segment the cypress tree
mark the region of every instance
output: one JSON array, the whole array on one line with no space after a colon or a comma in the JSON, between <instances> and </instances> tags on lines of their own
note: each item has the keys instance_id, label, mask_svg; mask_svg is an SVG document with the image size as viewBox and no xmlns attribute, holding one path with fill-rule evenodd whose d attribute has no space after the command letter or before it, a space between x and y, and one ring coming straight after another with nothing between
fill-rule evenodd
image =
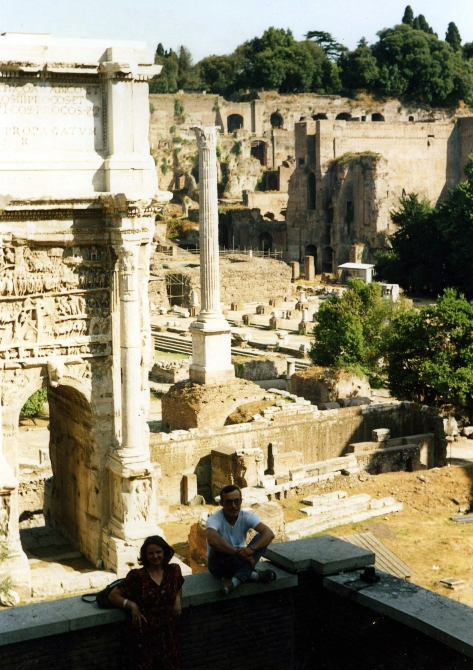
<instances>
[{"instance_id":1,"label":"cypress tree","mask_svg":"<svg viewBox=\"0 0 473 670\"><path fill-rule=\"evenodd\" d=\"M410 5L407 5L405 9L403 18L402 19L402 23L408 25L412 27L413 25L414 20L414 16L413 11Z\"/></svg>"},{"instance_id":2,"label":"cypress tree","mask_svg":"<svg viewBox=\"0 0 473 670\"><path fill-rule=\"evenodd\" d=\"M446 33L445 40L455 51L459 51L461 48L461 37L458 28L454 22L450 22Z\"/></svg>"}]
</instances>

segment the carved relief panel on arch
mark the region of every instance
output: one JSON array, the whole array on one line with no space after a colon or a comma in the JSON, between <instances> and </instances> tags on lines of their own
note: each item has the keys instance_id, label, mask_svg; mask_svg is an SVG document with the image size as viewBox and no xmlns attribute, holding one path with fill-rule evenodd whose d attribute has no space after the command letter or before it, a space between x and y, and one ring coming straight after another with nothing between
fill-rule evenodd
<instances>
[{"instance_id":1,"label":"carved relief panel on arch","mask_svg":"<svg viewBox=\"0 0 473 670\"><path fill-rule=\"evenodd\" d=\"M16 358L41 356L36 345L51 343L63 344L67 343L80 345L86 342L107 342L111 339L110 306L110 289L111 264L110 251L104 246L91 245L78 247L19 247L5 246L0 249L0 358ZM21 352L10 347L33 347L37 348Z\"/></svg>"}]
</instances>

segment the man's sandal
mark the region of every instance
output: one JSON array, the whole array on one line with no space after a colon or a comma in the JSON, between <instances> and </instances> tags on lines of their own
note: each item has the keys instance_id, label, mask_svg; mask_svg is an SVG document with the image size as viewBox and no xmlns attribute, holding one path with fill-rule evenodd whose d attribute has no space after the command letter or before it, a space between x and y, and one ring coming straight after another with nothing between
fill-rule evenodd
<instances>
[{"instance_id":1,"label":"man's sandal","mask_svg":"<svg viewBox=\"0 0 473 670\"><path fill-rule=\"evenodd\" d=\"M270 569L265 569L267 570L256 570L259 576L259 583L262 583L267 584L272 582L276 580L277 576L275 572L274 571Z\"/></svg>"},{"instance_id":2,"label":"man's sandal","mask_svg":"<svg viewBox=\"0 0 473 670\"><path fill-rule=\"evenodd\" d=\"M234 584L231 579L226 578L222 578L221 582L222 586L222 591L224 595L228 595L233 591L235 587Z\"/></svg>"}]
</instances>

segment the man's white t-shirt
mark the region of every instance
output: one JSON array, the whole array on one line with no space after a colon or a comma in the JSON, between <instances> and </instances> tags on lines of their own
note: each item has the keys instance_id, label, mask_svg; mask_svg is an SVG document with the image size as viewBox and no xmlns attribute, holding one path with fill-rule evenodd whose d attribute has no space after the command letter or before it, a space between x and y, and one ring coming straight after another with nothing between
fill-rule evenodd
<instances>
[{"instance_id":1,"label":"man's white t-shirt","mask_svg":"<svg viewBox=\"0 0 473 670\"><path fill-rule=\"evenodd\" d=\"M241 510L237 520L233 526L226 521L223 510L221 509L208 517L206 525L207 529L211 528L217 531L219 535L231 545L237 548L246 547L246 536L249 529L255 529L257 525L261 522L260 518L252 512ZM210 556L214 552L207 542L207 555Z\"/></svg>"}]
</instances>

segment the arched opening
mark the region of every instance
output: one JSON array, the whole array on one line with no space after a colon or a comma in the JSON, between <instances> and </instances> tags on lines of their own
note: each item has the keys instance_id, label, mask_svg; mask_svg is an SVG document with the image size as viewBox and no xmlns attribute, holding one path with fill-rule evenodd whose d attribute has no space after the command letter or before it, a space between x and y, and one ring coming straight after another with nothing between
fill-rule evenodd
<instances>
[{"instance_id":1,"label":"arched opening","mask_svg":"<svg viewBox=\"0 0 473 670\"><path fill-rule=\"evenodd\" d=\"M250 153L252 157L256 158L262 165L266 165L266 143L263 141L252 141L251 146Z\"/></svg>"},{"instance_id":2,"label":"arched opening","mask_svg":"<svg viewBox=\"0 0 473 670\"><path fill-rule=\"evenodd\" d=\"M242 116L238 114L230 114L227 118L227 124L228 134L231 134L236 131L244 127L244 121Z\"/></svg>"},{"instance_id":3,"label":"arched opening","mask_svg":"<svg viewBox=\"0 0 473 670\"><path fill-rule=\"evenodd\" d=\"M372 123L373 122L384 122L385 120L384 116L382 114L378 113L373 113L371 116Z\"/></svg>"},{"instance_id":4,"label":"arched opening","mask_svg":"<svg viewBox=\"0 0 473 670\"><path fill-rule=\"evenodd\" d=\"M316 210L316 179L315 174L311 172L308 176L307 200L307 210Z\"/></svg>"},{"instance_id":5,"label":"arched opening","mask_svg":"<svg viewBox=\"0 0 473 670\"><path fill-rule=\"evenodd\" d=\"M322 272L333 273L333 264L334 252L331 247L324 247L322 254Z\"/></svg>"},{"instance_id":6,"label":"arched opening","mask_svg":"<svg viewBox=\"0 0 473 670\"><path fill-rule=\"evenodd\" d=\"M276 112L275 112L271 114L270 119L270 123L272 128L283 128L283 118L280 113Z\"/></svg>"},{"instance_id":7,"label":"arched opening","mask_svg":"<svg viewBox=\"0 0 473 670\"><path fill-rule=\"evenodd\" d=\"M413 117L412 115L408 117L408 121L410 122L414 122L415 121L414 116Z\"/></svg>"},{"instance_id":8,"label":"arched opening","mask_svg":"<svg viewBox=\"0 0 473 670\"><path fill-rule=\"evenodd\" d=\"M57 387L48 387L48 394L50 418L50 454L53 477L49 487L45 492L45 517L47 522L62 533L70 542L95 563L101 558L101 531L102 517L101 494L102 483L98 472L98 446L91 431L93 422L91 407L84 395L74 388L62 385Z\"/></svg>"},{"instance_id":9,"label":"arched opening","mask_svg":"<svg viewBox=\"0 0 473 670\"><path fill-rule=\"evenodd\" d=\"M305 255L308 256L308 255L313 256L314 260L314 264L315 272L317 272L317 247L314 245L307 245L305 249Z\"/></svg>"},{"instance_id":10,"label":"arched opening","mask_svg":"<svg viewBox=\"0 0 473 670\"><path fill-rule=\"evenodd\" d=\"M271 252L273 247L273 239L271 235L267 232L262 232L258 237L259 249L265 253Z\"/></svg>"},{"instance_id":11,"label":"arched opening","mask_svg":"<svg viewBox=\"0 0 473 670\"><path fill-rule=\"evenodd\" d=\"M92 408L83 394L70 386L42 386L25 400L17 415L18 427L17 446L22 486L18 507L21 543L30 561L30 566L36 568L39 560L49 563L60 564L64 569L63 579L67 582L68 577L78 579L82 573L94 570L100 565L102 545L102 527L104 511L102 507L102 491L104 484L99 472L99 449L92 432ZM41 576L37 570L31 570L33 590L44 589ZM54 588L61 587L61 576L54 567L58 581Z\"/></svg>"},{"instance_id":12,"label":"arched opening","mask_svg":"<svg viewBox=\"0 0 473 670\"><path fill-rule=\"evenodd\" d=\"M344 112L342 113L341 113L336 116L336 120L340 120L349 121L351 120L351 114L349 113Z\"/></svg>"},{"instance_id":13,"label":"arched opening","mask_svg":"<svg viewBox=\"0 0 473 670\"><path fill-rule=\"evenodd\" d=\"M327 115L324 113L316 113L318 114L313 114L312 117L313 120L327 120Z\"/></svg>"}]
</instances>

